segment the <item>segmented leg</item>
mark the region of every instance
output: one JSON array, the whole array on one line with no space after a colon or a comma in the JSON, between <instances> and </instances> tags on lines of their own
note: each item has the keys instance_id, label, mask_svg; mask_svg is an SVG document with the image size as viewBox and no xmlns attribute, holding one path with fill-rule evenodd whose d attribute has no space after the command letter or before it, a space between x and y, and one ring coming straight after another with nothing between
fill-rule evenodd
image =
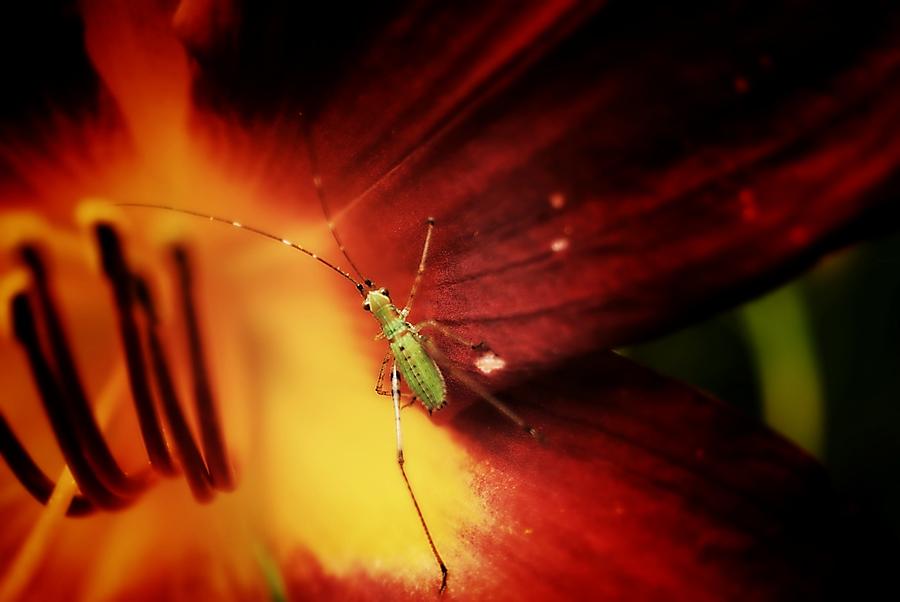
<instances>
[{"instance_id":1,"label":"segmented leg","mask_svg":"<svg viewBox=\"0 0 900 602\"><path fill-rule=\"evenodd\" d=\"M433 554L440 568L442 576L439 594L446 589L448 574L448 570L436 547L404 468L404 459L402 439L400 395L400 379L396 364L392 364L391 373L391 391L395 414L395 419L397 450L397 462L414 506Z\"/></svg>"},{"instance_id":2,"label":"segmented leg","mask_svg":"<svg viewBox=\"0 0 900 602\"><path fill-rule=\"evenodd\" d=\"M436 361L440 366L449 372L453 377L490 404L503 415L534 438L539 440L543 439L541 431L528 423L511 408L463 371L455 367L433 342L423 337L422 341L428 352L430 357Z\"/></svg>"},{"instance_id":3,"label":"segmented leg","mask_svg":"<svg viewBox=\"0 0 900 602\"><path fill-rule=\"evenodd\" d=\"M423 330L430 329L436 330L445 336L455 341L464 346L479 350L488 351L489 347L483 340L476 343L467 340L459 336L438 321L430 319L419 323L414 326L416 332L421 333Z\"/></svg>"},{"instance_id":4,"label":"segmented leg","mask_svg":"<svg viewBox=\"0 0 900 602\"><path fill-rule=\"evenodd\" d=\"M377 394L386 396L391 395L391 392L383 388L383 383L385 372L386 366L391 357L391 353L389 351L385 356L381 364L378 377L375 388Z\"/></svg>"},{"instance_id":5,"label":"segmented leg","mask_svg":"<svg viewBox=\"0 0 900 602\"><path fill-rule=\"evenodd\" d=\"M385 357L381 365L378 379L375 390L377 394L385 396L392 396L392 391L383 389L383 380L386 366L391 356L389 352ZM406 393L400 393L401 398L408 397L409 401L401 406L401 409L404 409L413 405L414 405L417 400L417 396Z\"/></svg>"},{"instance_id":6,"label":"segmented leg","mask_svg":"<svg viewBox=\"0 0 900 602\"><path fill-rule=\"evenodd\" d=\"M405 320L411 310L413 302L421 281L424 272L430 244L431 237L435 222L430 216L427 220L427 230L424 245L416 275L412 285L410 291L407 301L404 307L401 311L401 317Z\"/></svg>"}]
</instances>

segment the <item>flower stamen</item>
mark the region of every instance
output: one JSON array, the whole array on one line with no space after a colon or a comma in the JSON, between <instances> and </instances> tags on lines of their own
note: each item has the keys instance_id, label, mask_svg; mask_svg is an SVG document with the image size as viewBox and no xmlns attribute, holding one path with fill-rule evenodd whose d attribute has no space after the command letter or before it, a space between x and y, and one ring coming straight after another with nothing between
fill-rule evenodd
<instances>
[{"instance_id":1,"label":"flower stamen","mask_svg":"<svg viewBox=\"0 0 900 602\"><path fill-rule=\"evenodd\" d=\"M227 457L220 421L213 398L208 372L205 361L197 314L192 293L192 275L186 250L182 247L176 247L173 251L178 278L182 309L187 332L195 399L195 406L210 479L214 487L223 491L231 491L234 487L234 478Z\"/></svg>"},{"instance_id":2,"label":"flower stamen","mask_svg":"<svg viewBox=\"0 0 900 602\"><path fill-rule=\"evenodd\" d=\"M158 318L149 288L143 279L135 278L136 299L146 318L146 337L158 395L162 404L163 411L174 441L175 450L195 499L201 502L209 502L213 496L210 479L204 460L192 436L186 419L181 408L158 332Z\"/></svg>"},{"instance_id":3,"label":"flower stamen","mask_svg":"<svg viewBox=\"0 0 900 602\"><path fill-rule=\"evenodd\" d=\"M42 350L33 312L28 297L25 293L19 293L12 299L12 310L14 335L26 353L33 377L58 444L81 492L93 503L105 509L114 510L127 506L129 500L113 493L99 477L86 457L85 449L81 446L74 429L70 428L64 400L64 392Z\"/></svg>"},{"instance_id":4,"label":"flower stamen","mask_svg":"<svg viewBox=\"0 0 900 602\"><path fill-rule=\"evenodd\" d=\"M87 459L100 479L109 490L124 498L133 497L145 489L149 483L149 474L145 471L137 476L129 476L120 467L113 456L101 433L90 407L56 308L50 291L45 269L36 247L26 246L21 249L22 258L32 273L38 308L41 312L57 377L63 392L69 421Z\"/></svg>"},{"instance_id":5,"label":"flower stamen","mask_svg":"<svg viewBox=\"0 0 900 602\"><path fill-rule=\"evenodd\" d=\"M126 265L117 234L109 225L101 224L96 227L96 234L101 253L103 268L113 289L119 321L119 327L122 340L134 404L146 450L152 466L162 474L173 475L178 472L168 449L162 432L160 420L153 403L143 355L140 344L138 329L133 313L134 299L134 288L131 274Z\"/></svg>"},{"instance_id":6,"label":"flower stamen","mask_svg":"<svg viewBox=\"0 0 900 602\"><path fill-rule=\"evenodd\" d=\"M159 315L148 282L134 274L127 264L117 234L109 224L97 224L96 231L104 271L112 287L132 395L150 467L133 476L125 473L114 457L90 405L54 299L43 259L35 245L26 242L19 253L31 276L31 287L17 289L10 302L13 336L23 348L51 428L64 457L71 482L81 490L80 496L71 492L57 503L58 515L83 516L98 509L118 510L132 504L155 479L154 472L171 476L183 471L196 501L210 502L216 490L227 491L235 486L205 364L196 311L191 293L191 274L186 251L182 247L174 250L180 296L189 345L197 418L206 457L194 437L178 397L162 338ZM44 473L14 433L6 418L0 413L0 453L24 488L38 501L48 507L59 487ZM120 369L117 383L123 381ZM162 419L168 427L163 433Z\"/></svg>"},{"instance_id":7,"label":"flower stamen","mask_svg":"<svg viewBox=\"0 0 900 602\"><path fill-rule=\"evenodd\" d=\"M0 413L0 453L6 461L12 472L29 493L42 504L46 505L50 498L56 485L36 464L15 435L4 416ZM65 514L71 517L84 516L91 513L95 510L94 504L84 496L76 495L69 503Z\"/></svg>"}]
</instances>

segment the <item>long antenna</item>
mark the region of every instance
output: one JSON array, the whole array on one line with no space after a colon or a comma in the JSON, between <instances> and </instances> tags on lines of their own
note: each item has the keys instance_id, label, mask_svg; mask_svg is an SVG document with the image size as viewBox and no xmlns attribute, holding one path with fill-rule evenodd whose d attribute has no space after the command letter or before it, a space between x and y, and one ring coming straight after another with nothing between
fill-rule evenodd
<instances>
[{"instance_id":1,"label":"long antenna","mask_svg":"<svg viewBox=\"0 0 900 602\"><path fill-rule=\"evenodd\" d=\"M302 122L301 128L306 144L312 175L313 184L330 232L338 246L340 251L344 256L360 279L368 286L372 286L371 281L364 276L350 256L341 240L336 228L328 205L326 201L323 183L319 172L318 157L313 143L310 123L301 112L300 115Z\"/></svg>"},{"instance_id":2,"label":"long antenna","mask_svg":"<svg viewBox=\"0 0 900 602\"><path fill-rule=\"evenodd\" d=\"M361 294L364 294L364 287L353 278L350 274L311 251L289 240L252 226L245 225L240 222L213 215L191 210L166 205L143 203L117 203L116 206L143 208L169 211L201 218L225 224L281 243L303 253L334 271L351 282Z\"/></svg>"}]
</instances>

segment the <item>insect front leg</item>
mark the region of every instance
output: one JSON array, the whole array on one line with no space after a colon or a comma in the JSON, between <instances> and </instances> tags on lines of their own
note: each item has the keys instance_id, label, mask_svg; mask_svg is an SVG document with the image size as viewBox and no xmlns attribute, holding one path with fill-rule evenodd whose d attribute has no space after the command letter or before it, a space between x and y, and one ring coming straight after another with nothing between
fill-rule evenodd
<instances>
[{"instance_id":1,"label":"insect front leg","mask_svg":"<svg viewBox=\"0 0 900 602\"><path fill-rule=\"evenodd\" d=\"M462 345L470 348L476 350L488 351L490 348L483 340L476 343L465 339L459 336L438 321L430 319L419 323L414 326L414 330L418 333L428 329L436 330L445 336L457 342Z\"/></svg>"},{"instance_id":2,"label":"insect front leg","mask_svg":"<svg viewBox=\"0 0 900 602\"><path fill-rule=\"evenodd\" d=\"M432 552L440 568L442 576L439 593L443 592L447 587L448 570L436 547L404 468L405 461L403 451L401 422L400 389L400 380L397 366L393 363L391 371L391 391L395 415L396 440L397 444L397 462L412 501L419 518Z\"/></svg>"},{"instance_id":3,"label":"insect front leg","mask_svg":"<svg viewBox=\"0 0 900 602\"><path fill-rule=\"evenodd\" d=\"M413 302L421 281L424 272L430 244L431 237L435 222L430 216L427 220L427 228L425 240L419 264L415 278L410 290L407 301L404 307L400 312L401 318L405 320L411 310Z\"/></svg>"}]
</instances>

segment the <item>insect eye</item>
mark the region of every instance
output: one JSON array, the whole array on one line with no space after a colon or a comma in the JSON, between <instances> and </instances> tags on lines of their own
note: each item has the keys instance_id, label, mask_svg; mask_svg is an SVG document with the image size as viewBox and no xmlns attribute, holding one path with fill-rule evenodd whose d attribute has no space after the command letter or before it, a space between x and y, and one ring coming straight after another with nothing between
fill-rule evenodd
<instances>
[{"instance_id":1,"label":"insect eye","mask_svg":"<svg viewBox=\"0 0 900 602\"><path fill-rule=\"evenodd\" d=\"M362 306L365 311L370 311L370 305L368 301L365 301Z\"/></svg>"},{"instance_id":2,"label":"insect eye","mask_svg":"<svg viewBox=\"0 0 900 602\"><path fill-rule=\"evenodd\" d=\"M389 293L388 289L384 288L380 290L382 294L387 297L390 297L390 293Z\"/></svg>"}]
</instances>

